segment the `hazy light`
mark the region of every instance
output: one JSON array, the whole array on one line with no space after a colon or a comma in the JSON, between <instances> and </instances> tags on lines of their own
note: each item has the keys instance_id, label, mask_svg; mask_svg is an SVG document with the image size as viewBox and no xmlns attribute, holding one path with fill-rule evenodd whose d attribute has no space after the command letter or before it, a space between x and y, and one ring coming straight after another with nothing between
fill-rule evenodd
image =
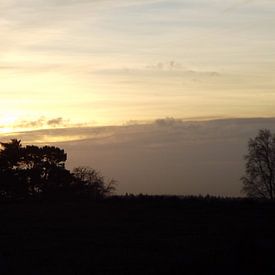
<instances>
[{"instance_id":1,"label":"hazy light","mask_svg":"<svg viewBox=\"0 0 275 275\"><path fill-rule=\"evenodd\" d=\"M70 123L59 127L66 127L70 124L104 125L113 124L122 124L130 120L146 121L164 117L173 117L187 119L193 117L246 117L275 116L275 80L274 76L275 64L274 16L275 8L275 1L236 1L226 0L220 1L210 0L186 1L170 0L165 1L151 0L83 1L35 1L8 0L0 4L0 35L4 38L0 46L0 89L1 97L0 120L1 132L53 128L51 125L32 123L26 128L17 126L18 121L36 121L43 117L47 120L61 117Z\"/></svg>"}]
</instances>

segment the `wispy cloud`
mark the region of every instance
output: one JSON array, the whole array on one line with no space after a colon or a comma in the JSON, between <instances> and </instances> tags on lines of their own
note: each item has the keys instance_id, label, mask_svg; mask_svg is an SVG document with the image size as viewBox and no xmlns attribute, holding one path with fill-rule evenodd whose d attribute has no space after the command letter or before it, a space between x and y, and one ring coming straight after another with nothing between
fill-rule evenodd
<instances>
[{"instance_id":1,"label":"wispy cloud","mask_svg":"<svg viewBox=\"0 0 275 275\"><path fill-rule=\"evenodd\" d=\"M50 126L54 126L54 127L62 125L64 125L64 121L62 117L60 117L58 118L52 119L47 121L47 124Z\"/></svg>"},{"instance_id":2,"label":"wispy cloud","mask_svg":"<svg viewBox=\"0 0 275 275\"><path fill-rule=\"evenodd\" d=\"M74 125L70 123L70 121L61 117L50 119L46 119L45 117L41 117L35 120L18 120L13 123L14 124L9 127L12 127L14 129L28 129L32 130L44 128L48 128L67 127L72 126ZM7 124L6 126L3 127L7 127Z\"/></svg>"},{"instance_id":3,"label":"wispy cloud","mask_svg":"<svg viewBox=\"0 0 275 275\"><path fill-rule=\"evenodd\" d=\"M238 0L234 3L232 4L227 7L224 11L225 13L229 12L227 13L233 12L239 9L240 8L244 7L251 4L259 4L264 5L268 3L275 3L275 1L273 0Z\"/></svg>"}]
</instances>

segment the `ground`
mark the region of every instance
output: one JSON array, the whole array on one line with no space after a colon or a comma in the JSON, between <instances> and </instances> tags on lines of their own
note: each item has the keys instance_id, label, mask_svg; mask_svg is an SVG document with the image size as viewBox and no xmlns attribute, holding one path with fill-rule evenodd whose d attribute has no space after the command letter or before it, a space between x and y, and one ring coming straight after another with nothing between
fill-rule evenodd
<instances>
[{"instance_id":1,"label":"ground","mask_svg":"<svg viewBox=\"0 0 275 275\"><path fill-rule=\"evenodd\" d=\"M275 204L270 202L257 202L249 200L234 199L189 198L181 199L169 197L127 197L110 199L98 202L87 202L83 201L65 202L34 201L30 202L0 202L0 274L152 274L275 274L274 256L275 238Z\"/></svg>"}]
</instances>

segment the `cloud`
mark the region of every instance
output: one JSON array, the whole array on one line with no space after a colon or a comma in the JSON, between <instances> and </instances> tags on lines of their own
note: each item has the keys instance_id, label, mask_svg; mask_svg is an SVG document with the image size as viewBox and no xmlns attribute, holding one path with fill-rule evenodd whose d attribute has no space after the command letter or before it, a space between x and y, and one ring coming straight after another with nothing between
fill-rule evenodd
<instances>
[{"instance_id":1,"label":"cloud","mask_svg":"<svg viewBox=\"0 0 275 275\"><path fill-rule=\"evenodd\" d=\"M57 126L64 125L64 121L62 117L57 117L59 118L52 119L47 121L47 125L56 127Z\"/></svg>"},{"instance_id":2,"label":"cloud","mask_svg":"<svg viewBox=\"0 0 275 275\"><path fill-rule=\"evenodd\" d=\"M155 124L162 127L174 126L178 126L178 125L183 123L184 122L180 119L176 119L172 117L166 117L168 118L161 119L157 119L155 120Z\"/></svg>"},{"instance_id":3,"label":"cloud","mask_svg":"<svg viewBox=\"0 0 275 275\"><path fill-rule=\"evenodd\" d=\"M149 65L147 67L148 69L157 70L181 70L182 68L182 64L178 62L176 62L172 60L173 61L165 62L158 62L157 64Z\"/></svg>"},{"instance_id":4,"label":"cloud","mask_svg":"<svg viewBox=\"0 0 275 275\"><path fill-rule=\"evenodd\" d=\"M140 82L142 77L143 83L150 80L162 78L163 79L176 78L180 80L195 82L201 82L214 81L221 77L226 77L222 73L215 71L211 71L192 69L193 68L186 69L181 63L173 61L167 62L160 62L156 64L150 65L144 67L140 66L135 67L123 68L119 67L110 69L106 68L95 69L90 73L94 74L105 75L110 75L119 76L127 78L128 83L136 83ZM139 79L134 79L139 76Z\"/></svg>"},{"instance_id":5,"label":"cloud","mask_svg":"<svg viewBox=\"0 0 275 275\"><path fill-rule=\"evenodd\" d=\"M40 119L30 121L26 120L22 120L17 122L14 124L14 128L33 128L31 129L36 128L43 127L45 123L45 119L43 118L38 118Z\"/></svg>"},{"instance_id":6,"label":"cloud","mask_svg":"<svg viewBox=\"0 0 275 275\"><path fill-rule=\"evenodd\" d=\"M69 120L66 120L61 117L59 117L51 119L46 119L45 117L41 117L35 120L19 120L14 123L13 126L14 129L28 129L28 128L32 130L42 128L46 128L67 127L72 126Z\"/></svg>"},{"instance_id":7,"label":"cloud","mask_svg":"<svg viewBox=\"0 0 275 275\"><path fill-rule=\"evenodd\" d=\"M231 5L224 10L225 13L229 13L234 11L243 6L247 4L250 4L256 1L254 0L241 0L243 1L239 1Z\"/></svg>"},{"instance_id":8,"label":"cloud","mask_svg":"<svg viewBox=\"0 0 275 275\"><path fill-rule=\"evenodd\" d=\"M127 192L157 194L206 194L239 196L241 187L240 178L243 174L244 164L243 157L247 150L247 142L250 137L254 137L260 128L268 128L275 132L275 118L231 119L220 119L205 121L185 121L174 118L163 118L148 124L133 123L122 126L104 127L79 127L22 132L11 135L2 136L2 141L15 137L21 139L24 144L52 144L64 148L68 155L68 169L80 165L88 165L100 170L108 177L113 177L119 181L118 188L119 193Z\"/></svg>"},{"instance_id":9,"label":"cloud","mask_svg":"<svg viewBox=\"0 0 275 275\"><path fill-rule=\"evenodd\" d=\"M64 65L56 64L53 60L52 64L38 63L34 64L34 63L25 62L17 63L12 63L5 65L0 66L0 71L16 73L23 73L32 74L53 72L58 70L65 71L66 71L66 66Z\"/></svg>"},{"instance_id":10,"label":"cloud","mask_svg":"<svg viewBox=\"0 0 275 275\"><path fill-rule=\"evenodd\" d=\"M248 5L255 4L259 4L263 5L267 3L275 3L275 1L273 0L238 0L238 1L233 4L232 4L223 11L226 13L234 12L240 8L244 7Z\"/></svg>"}]
</instances>

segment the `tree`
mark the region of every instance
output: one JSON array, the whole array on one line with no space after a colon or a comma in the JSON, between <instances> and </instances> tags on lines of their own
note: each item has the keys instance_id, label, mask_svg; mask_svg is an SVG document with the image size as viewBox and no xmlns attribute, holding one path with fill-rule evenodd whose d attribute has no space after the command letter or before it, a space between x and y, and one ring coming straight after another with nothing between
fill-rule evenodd
<instances>
[{"instance_id":1,"label":"tree","mask_svg":"<svg viewBox=\"0 0 275 275\"><path fill-rule=\"evenodd\" d=\"M20 140L13 139L9 142L5 143L0 143L0 198L8 199L12 199L32 197L44 197L57 199L68 198L74 198L78 196L93 199L101 199L112 193L115 189L115 180L106 181L100 172L88 167L79 167L74 169L72 173L64 167L67 159L67 155L64 150L53 146L45 146L41 147L30 145L23 147Z\"/></svg>"},{"instance_id":2,"label":"tree","mask_svg":"<svg viewBox=\"0 0 275 275\"><path fill-rule=\"evenodd\" d=\"M76 181L76 185L78 186L78 190L82 195L87 196L93 199L100 199L105 197L111 194L115 191L115 184L116 184L115 180L111 179L110 181L106 182L104 177L102 176L100 172L92 168L83 166L81 166L73 169L73 175Z\"/></svg>"},{"instance_id":3,"label":"tree","mask_svg":"<svg viewBox=\"0 0 275 275\"><path fill-rule=\"evenodd\" d=\"M69 171L65 169L65 163L67 159L67 154L61 149L57 147L51 146L38 147L33 145L24 147L22 151L22 160L20 164L21 169L25 169L27 171L29 188L33 193L38 192L38 193L45 192L50 192L50 190L56 190L58 186L61 187L67 184L64 182L66 178L66 183L68 183L68 177Z\"/></svg>"},{"instance_id":4,"label":"tree","mask_svg":"<svg viewBox=\"0 0 275 275\"><path fill-rule=\"evenodd\" d=\"M23 147L20 140L12 139L11 142L5 143L1 143L0 158L0 194L2 197L11 198L33 196L43 193L45 194L54 191L63 189L72 183L72 177L69 171L65 169L65 163L67 156L64 150L57 147L49 146L40 147L36 146L29 146Z\"/></svg>"},{"instance_id":5,"label":"tree","mask_svg":"<svg viewBox=\"0 0 275 275\"><path fill-rule=\"evenodd\" d=\"M12 169L16 167L19 162L21 158L22 148L21 141L16 139L12 139L11 142L7 143L0 142L2 149L0 153L0 165L1 169Z\"/></svg>"},{"instance_id":6,"label":"tree","mask_svg":"<svg viewBox=\"0 0 275 275\"><path fill-rule=\"evenodd\" d=\"M250 197L260 198L275 199L275 135L271 134L270 130L266 129L262 129L255 138L251 138L248 143L248 153L245 157L246 163L246 176L242 177L241 179L243 183L243 192Z\"/></svg>"},{"instance_id":7,"label":"tree","mask_svg":"<svg viewBox=\"0 0 275 275\"><path fill-rule=\"evenodd\" d=\"M0 143L2 148L0 152L0 196L7 198L13 198L25 196L27 193L27 187L24 182L24 172L18 169L18 166L22 158L22 148L21 141L16 139L12 139L10 143Z\"/></svg>"}]
</instances>

